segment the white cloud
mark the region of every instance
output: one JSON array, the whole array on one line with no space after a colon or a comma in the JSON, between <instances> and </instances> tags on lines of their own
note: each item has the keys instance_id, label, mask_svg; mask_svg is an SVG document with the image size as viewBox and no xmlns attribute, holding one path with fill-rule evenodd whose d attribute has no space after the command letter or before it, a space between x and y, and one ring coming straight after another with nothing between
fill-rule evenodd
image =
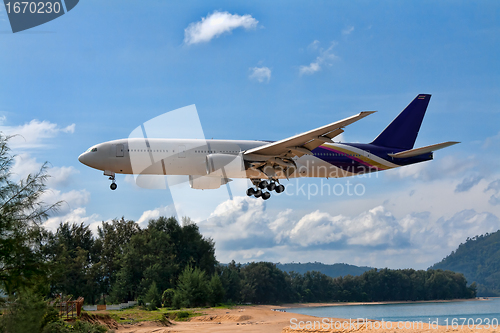
<instances>
[{"instance_id":1,"label":"white cloud","mask_svg":"<svg viewBox=\"0 0 500 333\"><path fill-rule=\"evenodd\" d=\"M477 159L473 156L465 157L459 157L451 155L441 157L435 161L429 161L415 164L394 169L386 172L387 176L402 179L407 178L420 179L418 180L430 181L443 178L444 177L455 177L473 169L477 164Z\"/></svg>"},{"instance_id":2,"label":"white cloud","mask_svg":"<svg viewBox=\"0 0 500 333\"><path fill-rule=\"evenodd\" d=\"M479 183L483 177L478 175L473 175L467 177L463 179L461 183L460 183L456 186L455 191L456 193L461 192L465 192L471 189L471 188Z\"/></svg>"},{"instance_id":3,"label":"white cloud","mask_svg":"<svg viewBox=\"0 0 500 333\"><path fill-rule=\"evenodd\" d=\"M48 169L48 173L50 176L47 181L47 185L50 187L65 187L71 184L72 176L80 172L72 166L67 167L63 166L64 167L52 167Z\"/></svg>"},{"instance_id":4,"label":"white cloud","mask_svg":"<svg viewBox=\"0 0 500 333\"><path fill-rule=\"evenodd\" d=\"M98 214L93 214L87 217L86 208L84 207L76 207L78 208L72 209L65 214L60 216L55 217L51 217L44 223L44 227L51 231L55 232L61 223L75 223L77 224L84 223L84 225L90 225L90 228L95 236L97 233L97 228L102 222Z\"/></svg>"},{"instance_id":5,"label":"white cloud","mask_svg":"<svg viewBox=\"0 0 500 333\"><path fill-rule=\"evenodd\" d=\"M266 82L266 83L270 81L271 77L271 70L267 67L252 67L254 68L250 68L251 72L249 76L250 79L255 80L261 83Z\"/></svg>"},{"instance_id":6,"label":"white cloud","mask_svg":"<svg viewBox=\"0 0 500 333\"><path fill-rule=\"evenodd\" d=\"M8 126L0 125L0 131L7 135L16 135L10 139L9 143L12 148L35 148L44 146L44 140L52 138L61 133L74 133L75 129L75 123L65 127L61 127L54 123L47 121L40 121L35 119L30 121L30 122L20 126Z\"/></svg>"},{"instance_id":7,"label":"white cloud","mask_svg":"<svg viewBox=\"0 0 500 333\"><path fill-rule=\"evenodd\" d=\"M247 30L257 28L258 21L250 15L243 15L231 14L228 12L222 12L216 11L208 15L200 21L191 23L185 30L184 43L188 45L193 44L207 42L225 33L229 33L236 28L243 28Z\"/></svg>"},{"instance_id":8,"label":"white cloud","mask_svg":"<svg viewBox=\"0 0 500 333\"><path fill-rule=\"evenodd\" d=\"M137 221L137 224L142 227L147 227L149 220L154 219L156 219L161 216L167 216L165 217L175 216L176 214L175 209L171 206L164 206L151 210L144 211L141 216Z\"/></svg>"},{"instance_id":9,"label":"white cloud","mask_svg":"<svg viewBox=\"0 0 500 333\"><path fill-rule=\"evenodd\" d=\"M491 205L495 206L500 205L500 179L498 179L494 181L490 182L484 192L489 193L493 192L488 201Z\"/></svg>"},{"instance_id":10,"label":"white cloud","mask_svg":"<svg viewBox=\"0 0 500 333\"><path fill-rule=\"evenodd\" d=\"M217 258L220 262L258 260L270 260L275 262L320 261L328 263L341 262L363 265L398 268L403 267L426 268L442 259L467 238L500 229L500 207L488 204L488 198L499 191L498 181L489 182L483 179L467 191L454 192L461 180L443 180L419 184L410 188L412 196L404 195L404 191L391 193L382 205L372 203L381 200L363 199L349 202L357 207L352 214L343 214L333 207L334 214L321 208L309 213L298 208L275 212L267 211L265 202L254 198L238 197L220 204L213 212L210 219L199 224L203 234L213 238L216 243ZM367 201L371 207L366 208Z\"/></svg>"},{"instance_id":11,"label":"white cloud","mask_svg":"<svg viewBox=\"0 0 500 333\"><path fill-rule=\"evenodd\" d=\"M40 163L33 157L27 153L21 153L14 156L14 162L11 170L14 180L18 180L26 178L29 174L33 174L37 173L42 165L42 163Z\"/></svg>"},{"instance_id":12,"label":"white cloud","mask_svg":"<svg viewBox=\"0 0 500 333\"><path fill-rule=\"evenodd\" d=\"M330 47L326 49L320 48L319 51L320 55L312 62L308 66L303 65L299 67L299 75L310 75L315 73L321 70L325 66L331 66L333 60L339 59L340 58L333 53L333 49L336 43L331 43ZM315 40L308 48L316 49L318 48L319 42Z\"/></svg>"},{"instance_id":13,"label":"white cloud","mask_svg":"<svg viewBox=\"0 0 500 333\"><path fill-rule=\"evenodd\" d=\"M14 180L18 180L26 178L30 174L36 174L40 169L43 164L38 161L28 153L21 153L14 156L14 163L12 166L12 172ZM80 172L72 166L67 167L63 166L64 167L49 167L47 172L50 176L47 180L46 185L49 187L64 187L70 185L72 176Z\"/></svg>"},{"instance_id":14,"label":"white cloud","mask_svg":"<svg viewBox=\"0 0 500 333\"><path fill-rule=\"evenodd\" d=\"M314 40L311 44L308 45L308 49L311 50L317 50L319 48L320 42L318 40Z\"/></svg>"},{"instance_id":15,"label":"white cloud","mask_svg":"<svg viewBox=\"0 0 500 333\"><path fill-rule=\"evenodd\" d=\"M345 28L342 31L342 35L347 35L351 34L354 30L354 27L353 26L349 26Z\"/></svg>"}]
</instances>

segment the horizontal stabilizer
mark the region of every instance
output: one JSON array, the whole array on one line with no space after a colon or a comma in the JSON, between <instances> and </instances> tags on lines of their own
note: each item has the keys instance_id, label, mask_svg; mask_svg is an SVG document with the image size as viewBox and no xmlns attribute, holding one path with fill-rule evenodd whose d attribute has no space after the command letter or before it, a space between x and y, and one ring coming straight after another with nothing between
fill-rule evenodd
<instances>
[{"instance_id":1,"label":"horizontal stabilizer","mask_svg":"<svg viewBox=\"0 0 500 333\"><path fill-rule=\"evenodd\" d=\"M431 152L451 146L456 144L460 142L456 142L450 141L451 142L446 142L432 145L414 149L404 151L393 154L387 154L390 156L394 158L406 158L420 155Z\"/></svg>"}]
</instances>

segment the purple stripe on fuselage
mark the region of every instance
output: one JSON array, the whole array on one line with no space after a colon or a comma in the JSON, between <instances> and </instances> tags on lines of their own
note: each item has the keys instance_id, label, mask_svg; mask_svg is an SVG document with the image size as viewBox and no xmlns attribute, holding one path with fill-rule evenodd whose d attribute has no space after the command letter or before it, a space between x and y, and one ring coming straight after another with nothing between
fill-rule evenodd
<instances>
[{"instance_id":1,"label":"purple stripe on fuselage","mask_svg":"<svg viewBox=\"0 0 500 333\"><path fill-rule=\"evenodd\" d=\"M343 156L351 159L361 164L369 167L378 169L379 168L366 162L358 158L352 156L342 155ZM345 153L328 147L322 146L321 146L316 149L320 148L323 149L337 153L342 154L347 154Z\"/></svg>"}]
</instances>

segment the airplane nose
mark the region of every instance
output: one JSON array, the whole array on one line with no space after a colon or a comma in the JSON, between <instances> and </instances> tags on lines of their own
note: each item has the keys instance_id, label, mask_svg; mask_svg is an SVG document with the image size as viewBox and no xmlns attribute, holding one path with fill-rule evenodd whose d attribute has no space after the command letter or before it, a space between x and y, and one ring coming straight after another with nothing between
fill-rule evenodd
<instances>
[{"instance_id":1,"label":"airplane nose","mask_svg":"<svg viewBox=\"0 0 500 333\"><path fill-rule=\"evenodd\" d=\"M83 164L87 164L84 162L85 158L85 153L81 154L78 158L78 160Z\"/></svg>"}]
</instances>

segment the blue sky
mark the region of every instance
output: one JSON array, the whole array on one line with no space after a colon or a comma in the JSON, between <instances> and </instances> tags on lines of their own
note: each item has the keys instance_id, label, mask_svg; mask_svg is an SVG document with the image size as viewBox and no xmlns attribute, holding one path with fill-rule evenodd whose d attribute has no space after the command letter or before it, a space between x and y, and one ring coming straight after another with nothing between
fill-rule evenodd
<instances>
[{"instance_id":1,"label":"blue sky","mask_svg":"<svg viewBox=\"0 0 500 333\"><path fill-rule=\"evenodd\" d=\"M52 163L50 189L45 200L66 200L60 211L46 222L53 229L62 221L85 222L95 227L101 221L123 216L146 224L148 218L175 212L170 191L140 189L124 176L117 176L119 189L111 193L107 177L78 163L77 156L95 143L127 137L135 127L168 111L195 104L206 137L222 139L257 139L278 140L367 110L379 111L347 128L342 140L354 142L370 142L418 93L431 93L432 97L416 147L455 139L463 143L435 153L435 161L381 173L374 178L349 180L366 188L363 196L277 196L266 202L247 198L237 191L234 201L212 203L206 190L192 194L209 220L199 222L202 233L215 239L219 261L248 260L338 262L396 268L403 267L426 268L449 253L468 237L500 229L500 180L498 146L500 142L500 36L500 4L496 1L415 1L411 2L329 1L234 2L98 1L86 0L58 19L26 31L12 35L4 7L0 8L0 131L23 134L11 142L17 157L14 172L20 177L35 170L44 160ZM213 14L233 19L211 30L200 23L214 18ZM300 180L300 184L321 186L321 179ZM328 184L345 184L346 180L329 180Z\"/></svg>"}]
</instances>

